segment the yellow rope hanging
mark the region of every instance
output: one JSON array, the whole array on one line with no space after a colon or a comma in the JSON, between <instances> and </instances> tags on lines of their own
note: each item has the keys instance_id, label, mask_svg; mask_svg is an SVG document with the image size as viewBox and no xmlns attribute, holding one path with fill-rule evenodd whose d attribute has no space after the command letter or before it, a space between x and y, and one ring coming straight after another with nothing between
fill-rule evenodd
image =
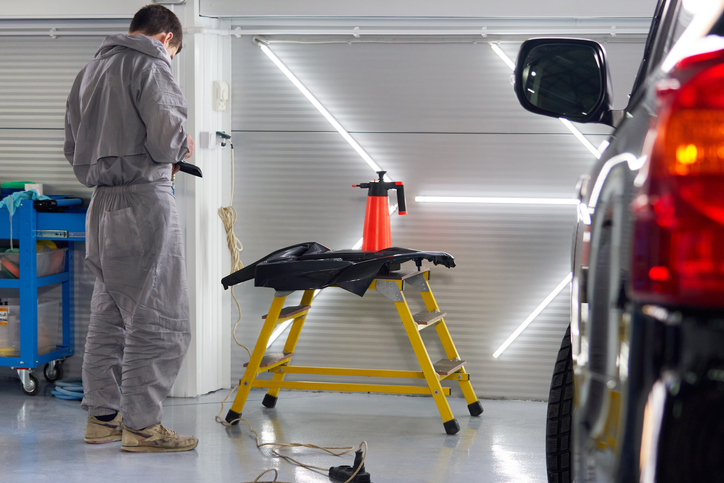
<instances>
[{"instance_id":1,"label":"yellow rope hanging","mask_svg":"<svg viewBox=\"0 0 724 483\"><path fill-rule=\"evenodd\" d=\"M240 253L243 249L243 246L235 234L234 230L234 226L237 220L237 213L233 205L235 183L234 170L234 151L233 144L230 143L231 151L231 193L229 206L218 208L218 214L223 223L227 238L227 245L231 258L231 274L243 268L243 264L240 259ZM232 297L237 307L238 317L234 325L232 332L233 339L237 345L245 349L251 360L251 354L250 350L239 342L236 336L236 331L238 326L241 321L241 313L240 304L234 293L234 285L231 289Z\"/></svg>"}]
</instances>

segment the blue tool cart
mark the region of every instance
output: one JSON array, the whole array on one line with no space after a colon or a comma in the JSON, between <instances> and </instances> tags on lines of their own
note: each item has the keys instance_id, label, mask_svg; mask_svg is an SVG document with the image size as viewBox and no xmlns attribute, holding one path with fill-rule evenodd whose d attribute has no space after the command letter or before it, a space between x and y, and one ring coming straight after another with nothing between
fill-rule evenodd
<instances>
[{"instance_id":1,"label":"blue tool cart","mask_svg":"<svg viewBox=\"0 0 724 483\"><path fill-rule=\"evenodd\" d=\"M27 395L36 395L40 390L39 380L33 375L33 370L44 365L44 375L47 381L52 382L62 378L62 365L65 359L74 354L73 305L73 242L85 240L85 222L86 210L81 207L82 199L56 196L48 200L42 201L23 200L12 215L4 208L0 209L0 240L12 241L13 246L20 249L0 253L0 292L14 294L13 298L5 298L0 307L0 366L16 369ZM61 299L43 303L38 298L39 290L59 283L63 292ZM48 322L42 319L49 319L56 329L55 337L43 341L38 337Z\"/></svg>"}]
</instances>

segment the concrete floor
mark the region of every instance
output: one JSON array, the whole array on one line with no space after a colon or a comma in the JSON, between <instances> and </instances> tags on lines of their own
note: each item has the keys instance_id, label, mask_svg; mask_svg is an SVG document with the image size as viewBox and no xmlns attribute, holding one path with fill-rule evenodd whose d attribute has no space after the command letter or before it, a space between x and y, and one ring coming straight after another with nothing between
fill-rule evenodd
<instances>
[{"instance_id":1,"label":"concrete floor","mask_svg":"<svg viewBox=\"0 0 724 483\"><path fill-rule=\"evenodd\" d=\"M461 426L460 432L452 437L446 434L432 398L380 395L296 392L282 392L275 410L261 406L263 392L252 391L243 414L259 433L263 442L301 442L327 446L358 446L364 439L369 446L365 465L374 482L445 482L542 483L546 482L544 444L546 404L541 402L482 400L485 411L479 418L469 416L464 399L450 398L451 407ZM265 469L276 468L279 473L278 482L331 482L326 474L298 467L271 455L269 448L257 449L254 438L244 423L229 429L213 421L227 390L195 398L166 400L164 424L182 434L194 434L201 440L197 450L185 453L159 454L136 454L120 452L120 443L90 445L83 442L86 414L76 401L57 400L50 395L51 386L43 381L43 392L34 398L24 395L17 380L0 377L0 481L5 483L72 482L196 482L233 483L252 482ZM338 457L306 449L285 451L306 464L323 467L353 464L353 455ZM259 481L272 481L274 475L270 472Z\"/></svg>"}]
</instances>

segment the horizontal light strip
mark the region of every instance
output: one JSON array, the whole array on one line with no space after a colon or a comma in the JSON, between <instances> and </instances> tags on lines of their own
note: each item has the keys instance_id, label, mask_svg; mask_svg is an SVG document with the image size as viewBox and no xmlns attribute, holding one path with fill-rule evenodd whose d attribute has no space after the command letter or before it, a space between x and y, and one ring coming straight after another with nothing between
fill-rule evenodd
<instances>
[{"instance_id":1,"label":"horizontal light strip","mask_svg":"<svg viewBox=\"0 0 724 483\"><path fill-rule=\"evenodd\" d=\"M382 171L380 167L372 158L344 128L336 119L287 67L265 44L259 44L261 49L284 74L341 135L350 145L365 161L374 171Z\"/></svg>"},{"instance_id":2,"label":"horizontal light strip","mask_svg":"<svg viewBox=\"0 0 724 483\"><path fill-rule=\"evenodd\" d=\"M501 346L494 352L493 357L497 359L520 335L533 321L555 298L572 280L572 273L569 273L561 282L521 324Z\"/></svg>"},{"instance_id":3,"label":"horizontal light strip","mask_svg":"<svg viewBox=\"0 0 724 483\"><path fill-rule=\"evenodd\" d=\"M552 206L561 205L578 205L579 201L576 199L570 198L517 198L495 197L459 197L437 196L416 196L414 201L422 203L459 203L482 204L503 204L526 205L548 205Z\"/></svg>"}]
</instances>

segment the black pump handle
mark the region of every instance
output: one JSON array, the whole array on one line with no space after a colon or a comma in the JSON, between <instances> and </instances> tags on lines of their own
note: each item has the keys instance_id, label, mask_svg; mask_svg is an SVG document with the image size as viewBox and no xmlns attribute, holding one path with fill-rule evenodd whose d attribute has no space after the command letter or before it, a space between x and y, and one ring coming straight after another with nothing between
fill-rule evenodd
<instances>
[{"instance_id":1,"label":"black pump handle","mask_svg":"<svg viewBox=\"0 0 724 483\"><path fill-rule=\"evenodd\" d=\"M406 215L407 213L406 207L406 203L404 191L404 186L402 182L395 182L395 189L397 193L398 209L398 213L401 215Z\"/></svg>"}]
</instances>

